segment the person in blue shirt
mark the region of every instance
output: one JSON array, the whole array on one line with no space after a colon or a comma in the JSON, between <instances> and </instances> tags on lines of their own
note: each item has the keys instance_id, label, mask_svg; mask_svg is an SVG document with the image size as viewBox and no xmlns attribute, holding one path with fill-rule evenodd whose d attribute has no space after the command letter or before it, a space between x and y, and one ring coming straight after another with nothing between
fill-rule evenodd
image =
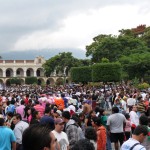
<instances>
[{"instance_id":1,"label":"person in blue shirt","mask_svg":"<svg viewBox=\"0 0 150 150\"><path fill-rule=\"evenodd\" d=\"M9 128L5 126L4 127L5 120L4 122L4 118L1 117L0 120L0 150L16 150L16 139L14 134L12 130ZM12 149L11 147L12 144Z\"/></svg>"}]
</instances>

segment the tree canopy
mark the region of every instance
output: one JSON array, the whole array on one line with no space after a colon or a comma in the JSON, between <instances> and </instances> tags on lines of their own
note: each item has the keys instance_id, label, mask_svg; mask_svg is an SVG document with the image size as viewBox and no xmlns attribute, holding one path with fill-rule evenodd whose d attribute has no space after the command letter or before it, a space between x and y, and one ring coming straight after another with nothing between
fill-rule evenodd
<instances>
[{"instance_id":1,"label":"tree canopy","mask_svg":"<svg viewBox=\"0 0 150 150\"><path fill-rule=\"evenodd\" d=\"M93 43L89 44L91 45L86 46L86 56L91 56L92 58L92 62L99 62L102 58L106 58L109 59L110 62L115 61L116 61L122 56L128 56L132 54L150 52L150 27L145 28L141 31L143 32L138 32L139 34L132 29L126 29L119 30L120 34L118 36L110 35L105 35L101 34L93 38Z\"/></svg>"},{"instance_id":2,"label":"tree canopy","mask_svg":"<svg viewBox=\"0 0 150 150\"><path fill-rule=\"evenodd\" d=\"M46 61L46 62L43 66L45 70L46 76L50 76L50 74L56 70L56 72L62 71L60 72L64 73L64 69L66 69L66 74L70 69L71 67L86 66L90 64L90 60L86 59L85 60L79 59L73 57L71 52L62 52Z\"/></svg>"}]
</instances>

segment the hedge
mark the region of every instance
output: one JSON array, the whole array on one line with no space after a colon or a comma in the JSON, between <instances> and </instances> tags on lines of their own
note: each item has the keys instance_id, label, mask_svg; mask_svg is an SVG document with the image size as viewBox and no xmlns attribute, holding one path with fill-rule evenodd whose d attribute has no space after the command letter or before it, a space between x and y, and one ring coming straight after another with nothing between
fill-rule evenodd
<instances>
[{"instance_id":1,"label":"hedge","mask_svg":"<svg viewBox=\"0 0 150 150\"><path fill-rule=\"evenodd\" d=\"M26 77L25 80L25 84L37 84L38 82L37 78L35 77Z\"/></svg>"},{"instance_id":2,"label":"hedge","mask_svg":"<svg viewBox=\"0 0 150 150\"><path fill-rule=\"evenodd\" d=\"M74 82L88 82L92 81L91 75L92 69L91 71L91 67L87 66L83 67L75 67L71 68L70 73L71 71L71 80Z\"/></svg>"},{"instance_id":3,"label":"hedge","mask_svg":"<svg viewBox=\"0 0 150 150\"><path fill-rule=\"evenodd\" d=\"M94 64L92 67L92 78L94 82L116 82L120 81L121 77L121 64L119 63L101 63L97 64Z\"/></svg>"}]
</instances>

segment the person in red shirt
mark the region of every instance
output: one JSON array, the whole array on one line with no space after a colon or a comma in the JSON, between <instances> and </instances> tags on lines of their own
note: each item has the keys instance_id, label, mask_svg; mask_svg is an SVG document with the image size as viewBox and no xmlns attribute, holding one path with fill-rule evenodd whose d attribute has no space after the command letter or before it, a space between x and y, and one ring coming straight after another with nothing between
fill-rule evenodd
<instances>
[{"instance_id":1,"label":"person in red shirt","mask_svg":"<svg viewBox=\"0 0 150 150\"><path fill-rule=\"evenodd\" d=\"M25 100L24 101L26 105L28 105L29 99L29 95L27 93Z\"/></svg>"},{"instance_id":2,"label":"person in red shirt","mask_svg":"<svg viewBox=\"0 0 150 150\"><path fill-rule=\"evenodd\" d=\"M92 120L92 125L95 129L97 133L97 150L106 150L106 129L101 123L101 119L98 117L93 117Z\"/></svg>"}]
</instances>

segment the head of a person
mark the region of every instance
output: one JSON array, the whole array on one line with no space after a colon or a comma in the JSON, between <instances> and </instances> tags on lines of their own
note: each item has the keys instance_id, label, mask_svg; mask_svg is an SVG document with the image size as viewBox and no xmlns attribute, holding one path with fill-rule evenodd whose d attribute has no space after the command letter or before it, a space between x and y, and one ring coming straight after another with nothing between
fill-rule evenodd
<instances>
[{"instance_id":1,"label":"head of a person","mask_svg":"<svg viewBox=\"0 0 150 150\"><path fill-rule=\"evenodd\" d=\"M120 101L118 97L115 101L115 104L120 104Z\"/></svg>"},{"instance_id":2,"label":"head of a person","mask_svg":"<svg viewBox=\"0 0 150 150\"><path fill-rule=\"evenodd\" d=\"M32 114L32 118L35 119L40 119L41 117L41 113L40 112L35 110Z\"/></svg>"},{"instance_id":3,"label":"head of a person","mask_svg":"<svg viewBox=\"0 0 150 150\"><path fill-rule=\"evenodd\" d=\"M94 117L90 120L92 121L92 125L93 127L97 127L101 126L101 119L98 117Z\"/></svg>"},{"instance_id":4,"label":"head of a person","mask_svg":"<svg viewBox=\"0 0 150 150\"><path fill-rule=\"evenodd\" d=\"M16 125L20 120L21 122L22 118L20 114L18 113L16 114L14 114L13 119L13 123Z\"/></svg>"},{"instance_id":5,"label":"head of a person","mask_svg":"<svg viewBox=\"0 0 150 150\"><path fill-rule=\"evenodd\" d=\"M56 118L59 117L63 116L62 115L62 114L61 110L57 110L54 115L55 115Z\"/></svg>"},{"instance_id":6,"label":"head of a person","mask_svg":"<svg viewBox=\"0 0 150 150\"><path fill-rule=\"evenodd\" d=\"M80 139L82 140L77 141L71 150L95 150L93 143L92 143L87 139Z\"/></svg>"},{"instance_id":7,"label":"head of a person","mask_svg":"<svg viewBox=\"0 0 150 150\"><path fill-rule=\"evenodd\" d=\"M100 109L100 107L96 106L95 109L95 113L98 113Z\"/></svg>"},{"instance_id":8,"label":"head of a person","mask_svg":"<svg viewBox=\"0 0 150 150\"><path fill-rule=\"evenodd\" d=\"M138 102L142 102L143 100L142 96L140 96L137 98Z\"/></svg>"},{"instance_id":9,"label":"head of a person","mask_svg":"<svg viewBox=\"0 0 150 150\"><path fill-rule=\"evenodd\" d=\"M89 117L95 117L96 115L94 110L91 110L89 113Z\"/></svg>"},{"instance_id":10,"label":"head of a person","mask_svg":"<svg viewBox=\"0 0 150 150\"><path fill-rule=\"evenodd\" d=\"M105 113L105 109L101 108L100 108L99 112L101 116L105 115L106 111Z\"/></svg>"},{"instance_id":11,"label":"head of a person","mask_svg":"<svg viewBox=\"0 0 150 150\"><path fill-rule=\"evenodd\" d=\"M8 120L13 119L11 118L15 115L11 112L7 112L7 118Z\"/></svg>"},{"instance_id":12,"label":"head of a person","mask_svg":"<svg viewBox=\"0 0 150 150\"><path fill-rule=\"evenodd\" d=\"M38 100L35 100L35 105L36 105L40 104Z\"/></svg>"},{"instance_id":13,"label":"head of a person","mask_svg":"<svg viewBox=\"0 0 150 150\"><path fill-rule=\"evenodd\" d=\"M44 114L45 113L46 114L51 115L51 108L50 107L46 107L45 110Z\"/></svg>"},{"instance_id":14,"label":"head of a person","mask_svg":"<svg viewBox=\"0 0 150 150\"><path fill-rule=\"evenodd\" d=\"M119 113L119 108L117 107L113 107L112 109L112 113Z\"/></svg>"},{"instance_id":15,"label":"head of a person","mask_svg":"<svg viewBox=\"0 0 150 150\"><path fill-rule=\"evenodd\" d=\"M21 100L21 105L24 105L25 103L25 101L23 100Z\"/></svg>"},{"instance_id":16,"label":"head of a person","mask_svg":"<svg viewBox=\"0 0 150 150\"><path fill-rule=\"evenodd\" d=\"M15 104L15 100L13 98L11 101L12 106L13 105Z\"/></svg>"},{"instance_id":17,"label":"head of a person","mask_svg":"<svg viewBox=\"0 0 150 150\"><path fill-rule=\"evenodd\" d=\"M65 111L62 113L62 117L64 122L68 122L69 119L70 121L70 116L71 118L70 113L69 111Z\"/></svg>"},{"instance_id":18,"label":"head of a person","mask_svg":"<svg viewBox=\"0 0 150 150\"><path fill-rule=\"evenodd\" d=\"M143 125L148 126L149 120L148 122L148 117L144 115L141 115L139 119L140 125Z\"/></svg>"},{"instance_id":19,"label":"head of a person","mask_svg":"<svg viewBox=\"0 0 150 150\"><path fill-rule=\"evenodd\" d=\"M138 112L137 111L137 105L133 105L132 107L132 111Z\"/></svg>"},{"instance_id":20,"label":"head of a person","mask_svg":"<svg viewBox=\"0 0 150 150\"><path fill-rule=\"evenodd\" d=\"M44 125L39 124L35 124L33 125L32 125L25 130L23 134L22 142L23 148L25 150L55 150L56 142L56 140L52 132L51 133L51 129Z\"/></svg>"},{"instance_id":21,"label":"head of a person","mask_svg":"<svg viewBox=\"0 0 150 150\"><path fill-rule=\"evenodd\" d=\"M56 118L54 122L55 124L55 129L58 133L62 133L60 132L63 131L64 127L64 121L60 118Z\"/></svg>"},{"instance_id":22,"label":"head of a person","mask_svg":"<svg viewBox=\"0 0 150 150\"><path fill-rule=\"evenodd\" d=\"M143 142L145 138L148 134L148 130L147 126L143 125L138 125L135 129L132 136L134 139L135 137L137 141L138 140L141 144Z\"/></svg>"},{"instance_id":23,"label":"head of a person","mask_svg":"<svg viewBox=\"0 0 150 150\"><path fill-rule=\"evenodd\" d=\"M90 140L94 140L96 143L97 139L97 135L96 130L92 127L87 127L85 130L85 138L89 139Z\"/></svg>"},{"instance_id":24,"label":"head of a person","mask_svg":"<svg viewBox=\"0 0 150 150\"><path fill-rule=\"evenodd\" d=\"M5 122L4 118L0 117L0 126L3 126Z\"/></svg>"},{"instance_id":25,"label":"head of a person","mask_svg":"<svg viewBox=\"0 0 150 150\"><path fill-rule=\"evenodd\" d=\"M83 112L79 114L79 119L80 121L84 121L85 117Z\"/></svg>"},{"instance_id":26,"label":"head of a person","mask_svg":"<svg viewBox=\"0 0 150 150\"><path fill-rule=\"evenodd\" d=\"M129 113L126 113L125 116L126 119L128 120L130 117Z\"/></svg>"}]
</instances>

